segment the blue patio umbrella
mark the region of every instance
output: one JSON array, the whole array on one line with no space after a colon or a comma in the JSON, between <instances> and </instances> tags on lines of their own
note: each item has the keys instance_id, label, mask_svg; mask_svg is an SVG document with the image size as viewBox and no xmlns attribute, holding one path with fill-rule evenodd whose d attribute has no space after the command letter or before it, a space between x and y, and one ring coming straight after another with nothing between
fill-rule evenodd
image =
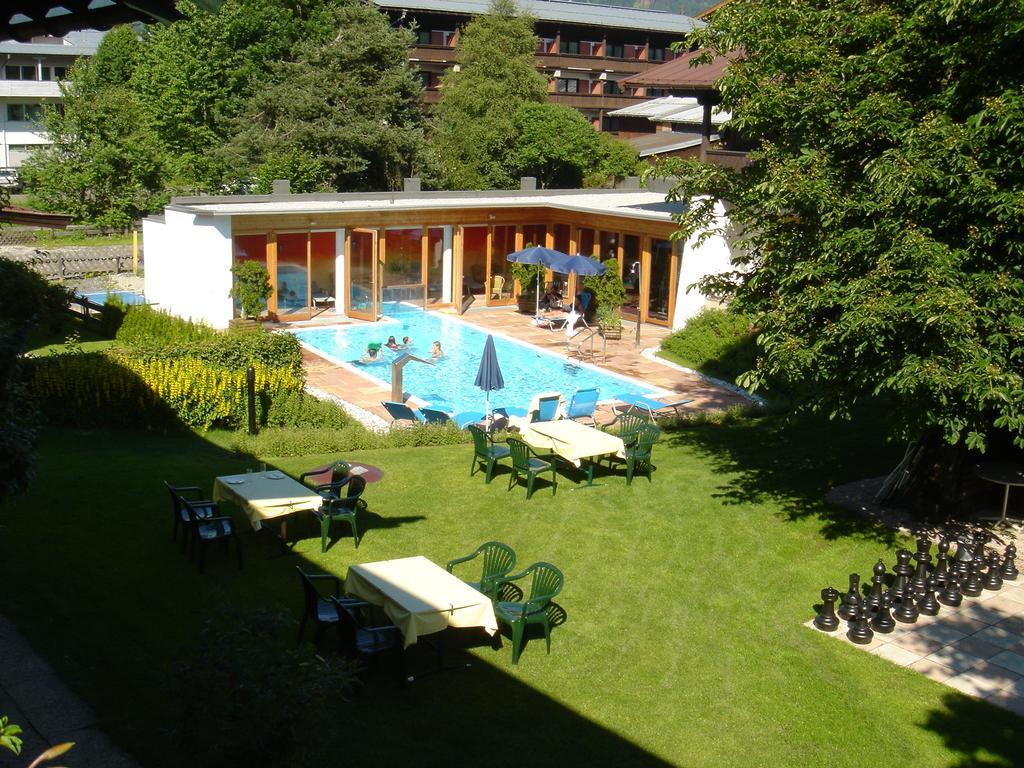
<instances>
[{"instance_id":1,"label":"blue patio umbrella","mask_svg":"<svg viewBox=\"0 0 1024 768\"><path fill-rule=\"evenodd\" d=\"M549 266L553 271L565 274L590 275L601 275L607 272L607 267L596 259L578 254L571 256L567 256L555 265Z\"/></svg>"},{"instance_id":2,"label":"blue patio umbrella","mask_svg":"<svg viewBox=\"0 0 1024 768\"><path fill-rule=\"evenodd\" d=\"M506 255L507 261L528 264L539 264L555 271L564 272L556 267L572 257L562 252L541 246L532 246L528 248ZM540 274L538 271L536 297L537 303L535 315L539 316L540 283Z\"/></svg>"},{"instance_id":3,"label":"blue patio umbrella","mask_svg":"<svg viewBox=\"0 0 1024 768\"><path fill-rule=\"evenodd\" d=\"M504 382L498 361L492 335L488 335L484 348L474 385L485 392L485 412L489 423L491 416L491 412L489 404L489 395L491 391L504 389Z\"/></svg>"}]
</instances>

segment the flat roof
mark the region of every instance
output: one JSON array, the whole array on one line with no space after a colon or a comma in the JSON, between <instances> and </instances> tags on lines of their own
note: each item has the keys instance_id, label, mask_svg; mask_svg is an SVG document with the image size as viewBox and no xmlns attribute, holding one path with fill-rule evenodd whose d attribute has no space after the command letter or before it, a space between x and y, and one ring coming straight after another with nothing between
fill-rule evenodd
<instances>
[{"instance_id":1,"label":"flat roof","mask_svg":"<svg viewBox=\"0 0 1024 768\"><path fill-rule=\"evenodd\" d=\"M213 196L174 198L166 209L199 215L221 217L272 215L276 214L375 213L403 210L421 210L519 208L547 207L568 211L612 215L658 222L670 222L673 214L684 212L685 203L665 201L665 193L646 190L596 190L576 190L419 192Z\"/></svg>"},{"instance_id":2,"label":"flat roof","mask_svg":"<svg viewBox=\"0 0 1024 768\"><path fill-rule=\"evenodd\" d=\"M42 42L30 43L11 41L0 42L0 54L43 56L71 56L94 55L105 33L93 30L70 32L62 38L58 38L51 42Z\"/></svg>"},{"instance_id":3,"label":"flat roof","mask_svg":"<svg viewBox=\"0 0 1024 768\"><path fill-rule=\"evenodd\" d=\"M584 26L629 29L684 35L696 28L704 27L704 23L685 15L652 10L635 9L563 0L517 0L520 9L540 21L549 22L561 22ZM490 0L373 0L378 7L391 10L403 10L457 14L469 16L486 14L490 8Z\"/></svg>"},{"instance_id":4,"label":"flat roof","mask_svg":"<svg viewBox=\"0 0 1024 768\"><path fill-rule=\"evenodd\" d=\"M703 108L695 98L687 97L667 96L632 105L616 110L608 112L609 116L645 117L654 122L664 122L700 124L703 120ZM731 113L716 107L712 109L711 119L713 124L720 125L731 119Z\"/></svg>"},{"instance_id":5,"label":"flat roof","mask_svg":"<svg viewBox=\"0 0 1024 768\"><path fill-rule=\"evenodd\" d=\"M699 146L702 141L701 133L687 132L673 132L665 131L656 133L631 137L625 140L638 152L639 157L647 157ZM712 135L710 141L718 141L718 135Z\"/></svg>"}]
</instances>

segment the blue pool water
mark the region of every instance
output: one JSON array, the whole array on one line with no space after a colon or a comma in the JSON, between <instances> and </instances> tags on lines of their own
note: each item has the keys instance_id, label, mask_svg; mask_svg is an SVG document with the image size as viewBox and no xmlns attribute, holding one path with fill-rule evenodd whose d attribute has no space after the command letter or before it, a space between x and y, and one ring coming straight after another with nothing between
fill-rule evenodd
<instances>
[{"instance_id":1,"label":"blue pool water","mask_svg":"<svg viewBox=\"0 0 1024 768\"><path fill-rule=\"evenodd\" d=\"M124 305L145 304L145 298L142 294L131 291L111 291L109 292L101 292L80 294L85 298L99 304L105 304L108 296L114 296Z\"/></svg>"},{"instance_id":2,"label":"blue pool water","mask_svg":"<svg viewBox=\"0 0 1024 768\"><path fill-rule=\"evenodd\" d=\"M399 343L405 335L412 339L411 354L430 359L432 341L440 341L444 355L434 366L411 362L404 367L403 387L406 392L428 403L454 412L484 411L484 393L473 385L487 334L473 326L450 317L422 310L388 316L385 320L372 324L292 331L303 344L331 359L351 364L362 373L390 385L392 361L397 353L382 348L383 361L364 365L356 363L371 342L385 342L392 334ZM602 400L623 392L658 393L657 389L638 381L606 372L589 365L581 365L548 351L495 335L496 352L506 388L491 394L491 407L512 406L525 408L537 392L559 390L569 399L578 388L599 387Z\"/></svg>"}]
</instances>

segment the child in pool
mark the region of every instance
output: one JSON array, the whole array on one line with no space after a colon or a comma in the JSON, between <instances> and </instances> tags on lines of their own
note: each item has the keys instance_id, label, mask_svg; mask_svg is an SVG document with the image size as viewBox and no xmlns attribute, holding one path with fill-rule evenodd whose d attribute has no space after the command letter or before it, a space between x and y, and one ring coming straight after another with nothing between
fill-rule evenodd
<instances>
[{"instance_id":1,"label":"child in pool","mask_svg":"<svg viewBox=\"0 0 1024 768\"><path fill-rule=\"evenodd\" d=\"M406 349L410 348L412 344L412 339L408 336L404 336L402 340L400 347Z\"/></svg>"},{"instance_id":2,"label":"child in pool","mask_svg":"<svg viewBox=\"0 0 1024 768\"><path fill-rule=\"evenodd\" d=\"M433 359L438 359L443 357L443 353L441 347L440 341L434 341L432 346L432 350L431 354Z\"/></svg>"},{"instance_id":3,"label":"child in pool","mask_svg":"<svg viewBox=\"0 0 1024 768\"><path fill-rule=\"evenodd\" d=\"M399 346L394 335L390 335L385 345L390 349L394 351L398 350Z\"/></svg>"},{"instance_id":4,"label":"child in pool","mask_svg":"<svg viewBox=\"0 0 1024 768\"><path fill-rule=\"evenodd\" d=\"M371 343L367 345L367 350L358 362L365 364L378 362L379 358L379 353L381 345L380 343Z\"/></svg>"}]
</instances>

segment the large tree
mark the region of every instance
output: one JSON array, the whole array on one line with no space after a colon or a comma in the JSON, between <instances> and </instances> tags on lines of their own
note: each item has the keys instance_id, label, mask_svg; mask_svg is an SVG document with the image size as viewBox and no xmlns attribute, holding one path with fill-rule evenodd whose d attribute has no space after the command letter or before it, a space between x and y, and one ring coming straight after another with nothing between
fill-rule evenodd
<instances>
[{"instance_id":1,"label":"large tree","mask_svg":"<svg viewBox=\"0 0 1024 768\"><path fill-rule=\"evenodd\" d=\"M346 191L392 189L401 185L402 174L412 170L423 143L422 83L405 56L413 41L411 32L392 28L386 15L360 0L344 0L316 14L307 26L307 34L295 46L290 59L275 64L268 83L249 98L237 121L237 132L224 153L232 167L250 169L259 190L268 189L274 177L292 178L293 188L302 191L321 189Z\"/></svg>"},{"instance_id":2,"label":"large tree","mask_svg":"<svg viewBox=\"0 0 1024 768\"><path fill-rule=\"evenodd\" d=\"M464 189L509 188L516 186L516 178L509 173L505 158L515 132L513 119L519 107L526 103L542 103L546 96L546 81L534 68L533 61L537 44L531 17L519 12L514 0L494 0L488 13L474 19L461 30L456 52L459 69L451 68L442 79L441 98L436 108L432 146L434 171L440 184L449 188Z\"/></svg>"},{"instance_id":3,"label":"large tree","mask_svg":"<svg viewBox=\"0 0 1024 768\"><path fill-rule=\"evenodd\" d=\"M127 226L133 220L159 206L164 198L164 174L163 155L156 137L147 125L139 102L129 84L139 62L141 46L135 31L124 25L106 34L94 57L80 60L72 70L68 81L62 84L63 103L60 109L46 108L44 121L51 143L37 150L21 169L36 204L43 209L65 212L76 218L113 226Z\"/></svg>"},{"instance_id":4,"label":"large tree","mask_svg":"<svg viewBox=\"0 0 1024 768\"><path fill-rule=\"evenodd\" d=\"M680 219L684 235L712 225L715 200L727 200L731 222L741 233L735 273L729 281L737 305L753 314L760 329L760 360L749 382L779 379L799 387L811 406L845 413L859 399L878 398L898 405L895 412L908 434L934 434L963 449L1024 442L1024 130L1024 6L1017 0L965 3L946 0L823 0L814 4L785 0L735 0L719 9L692 41L718 54L741 52L719 84L723 106L735 115L731 126L758 144L750 167L740 173L690 162L674 167L682 179L676 194L695 203Z\"/></svg>"}]
</instances>

